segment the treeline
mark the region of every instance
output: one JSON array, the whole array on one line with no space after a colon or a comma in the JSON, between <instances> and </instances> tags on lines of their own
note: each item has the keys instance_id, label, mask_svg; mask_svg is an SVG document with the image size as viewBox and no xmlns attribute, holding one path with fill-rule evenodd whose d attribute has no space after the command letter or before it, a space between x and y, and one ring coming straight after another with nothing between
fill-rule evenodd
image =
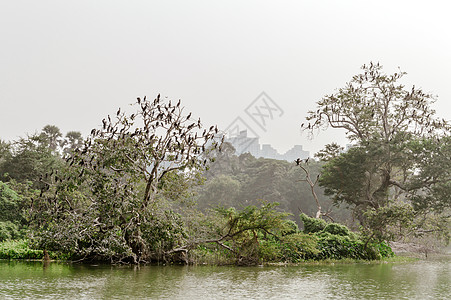
<instances>
[{"instance_id":1,"label":"treeline","mask_svg":"<svg viewBox=\"0 0 451 300\"><path fill-rule=\"evenodd\" d=\"M278 210L291 213L291 219L300 225L299 213L304 213L310 216L315 216L318 210L316 202L310 186L306 181L306 173L294 162L262 158L256 158L249 153L245 153L238 156L231 144L225 142L222 146L222 151L215 154L215 159L204 173L206 182L198 188L195 197L198 208L203 210L219 206L240 208L250 205L256 205L262 201L279 202ZM314 189L323 212L327 212L326 219L348 225L357 229L357 223L352 220L352 212L344 206L340 207L334 206L331 197L325 196L322 187L316 185ZM317 179L320 175L324 162L309 159L308 163L302 162L303 167L307 170L310 178Z\"/></svg>"},{"instance_id":2,"label":"treeline","mask_svg":"<svg viewBox=\"0 0 451 300\"><path fill-rule=\"evenodd\" d=\"M85 139L77 132L70 132L63 136L56 126L46 126L41 132L13 142L0 141L0 240L17 240L8 244L21 249L18 253L49 253L55 257L67 257L78 260L94 259L115 262L141 263L156 262L203 262L253 264L265 261L298 261L306 259L345 258L375 259L392 254L384 241L403 239L407 241L426 239L427 244L449 243L449 226L451 206L451 149L450 126L446 120L435 118L435 112L430 106L434 99L415 87L409 90L397 82L405 73L384 74L380 65L371 63L335 94L324 97L307 117L308 124L300 125L308 132L327 126L344 129L354 146L346 152L336 144L327 145L317 156L321 162L310 160L288 162L255 158L248 154L236 156L230 144L223 143L217 127L204 125L190 113L184 113L180 101L137 99L134 113L125 113L119 109L115 115L104 117L101 128L94 128ZM347 223L356 233L335 222Z\"/></svg>"},{"instance_id":3,"label":"treeline","mask_svg":"<svg viewBox=\"0 0 451 300\"><path fill-rule=\"evenodd\" d=\"M300 211L314 212L313 199L298 178L304 174L298 172L294 163L254 158L248 155L238 156L232 154L230 146L216 140L217 130L214 126L204 129L199 120L192 121L190 115L182 115L180 104L172 104L156 98L154 102L138 99L139 112L129 115L118 112L114 120L110 116L103 120L103 127L92 131L90 136L84 139L73 132L64 138L56 126L46 126L41 132L11 143L2 142L0 165L2 180L0 187L1 222L2 258L36 258L48 253L51 258L68 258L74 260L101 260L116 263L180 262L185 263L207 262L216 263L255 264L265 262L297 262L309 259L346 258L374 259L389 255L380 242L367 240L346 230L341 233L329 232L327 228L321 228L315 232L299 230L297 223L303 224L299 218ZM311 161L312 177L319 172L319 165ZM353 253L342 250L353 244ZM135 122L138 116L143 122L142 128ZM327 200L321 195L322 205L328 206ZM164 131L156 133L163 125ZM229 180L233 187L227 187Z\"/></svg>"}]
</instances>

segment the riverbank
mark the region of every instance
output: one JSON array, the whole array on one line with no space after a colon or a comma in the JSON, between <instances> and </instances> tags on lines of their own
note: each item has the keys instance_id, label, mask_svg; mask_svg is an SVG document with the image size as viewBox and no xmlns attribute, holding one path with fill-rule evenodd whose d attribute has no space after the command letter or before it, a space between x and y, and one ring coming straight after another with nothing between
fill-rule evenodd
<instances>
[{"instance_id":1,"label":"riverbank","mask_svg":"<svg viewBox=\"0 0 451 300\"><path fill-rule=\"evenodd\" d=\"M309 265L322 265L345 264L354 264L359 263L370 264L385 263L408 262L418 260L418 255L406 255L402 252L393 257L386 257L376 260L354 259L349 258L333 259L328 258L320 260L308 260L300 261L295 263L291 262L262 262L260 266L286 266ZM15 241L5 241L0 243L0 259L5 260L16 260L39 261L44 260L44 251L42 250L31 249L28 244L28 240L17 240ZM52 251L48 251L51 261L70 261L68 256L61 253L57 253ZM231 265L231 263L226 264L208 263L194 263L194 265Z\"/></svg>"}]
</instances>

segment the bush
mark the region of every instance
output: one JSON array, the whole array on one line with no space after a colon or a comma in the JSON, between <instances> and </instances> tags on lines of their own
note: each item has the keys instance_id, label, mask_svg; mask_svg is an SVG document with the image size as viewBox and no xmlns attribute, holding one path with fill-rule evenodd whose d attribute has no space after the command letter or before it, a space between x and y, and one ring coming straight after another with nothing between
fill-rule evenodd
<instances>
[{"instance_id":1,"label":"bush","mask_svg":"<svg viewBox=\"0 0 451 300\"><path fill-rule=\"evenodd\" d=\"M314 233L322 231L327 226L327 222L321 219L311 218L306 215L302 213L300 216L300 218L304 225L304 233Z\"/></svg>"},{"instance_id":2,"label":"bush","mask_svg":"<svg viewBox=\"0 0 451 300\"><path fill-rule=\"evenodd\" d=\"M281 230L281 234L282 236L298 233L299 231L298 225L294 221L290 220L285 220L283 225L283 229Z\"/></svg>"},{"instance_id":3,"label":"bush","mask_svg":"<svg viewBox=\"0 0 451 300\"><path fill-rule=\"evenodd\" d=\"M373 260L393 256L393 253L391 249L385 242L377 243L366 243L355 234L349 230L346 226L335 223L327 223L323 220L308 217L304 214L300 214L301 219L304 224L304 233L313 233L317 240L317 247L318 251L316 254L312 254L310 258L317 260L328 259L341 259L345 258Z\"/></svg>"},{"instance_id":4,"label":"bush","mask_svg":"<svg viewBox=\"0 0 451 300\"><path fill-rule=\"evenodd\" d=\"M29 241L23 239L21 240L12 240L4 241L0 243L0 259L43 259L44 255L44 250L31 249L29 246ZM69 259L69 256L63 253L48 251L49 257L53 259Z\"/></svg>"},{"instance_id":5,"label":"bush","mask_svg":"<svg viewBox=\"0 0 451 300\"><path fill-rule=\"evenodd\" d=\"M9 241L5 241L0 244L0 258L3 259L43 259L43 251L39 250L29 249L27 240L11 240Z\"/></svg>"},{"instance_id":6,"label":"bush","mask_svg":"<svg viewBox=\"0 0 451 300\"><path fill-rule=\"evenodd\" d=\"M394 253L390 246L384 241L381 241L383 242L373 244L373 248L374 246L378 251L381 256L381 257L386 258L395 256L394 255Z\"/></svg>"},{"instance_id":7,"label":"bush","mask_svg":"<svg viewBox=\"0 0 451 300\"><path fill-rule=\"evenodd\" d=\"M345 236L350 236L351 234L350 230L345 226L340 224L334 223L330 223L326 225L326 226L323 230L323 232L326 232L334 235Z\"/></svg>"},{"instance_id":8,"label":"bush","mask_svg":"<svg viewBox=\"0 0 451 300\"><path fill-rule=\"evenodd\" d=\"M19 230L18 226L10 221L0 221L0 242L7 240L16 239L20 237L21 236L21 232Z\"/></svg>"},{"instance_id":9,"label":"bush","mask_svg":"<svg viewBox=\"0 0 451 300\"><path fill-rule=\"evenodd\" d=\"M365 243L359 239L354 239L348 236L343 236L322 232L324 233L317 234L318 238L318 243L320 251L321 251L317 257L317 259L329 259L327 258L336 259L348 258L355 259L362 259L371 260L379 258L377 252L371 247L365 247Z\"/></svg>"},{"instance_id":10,"label":"bush","mask_svg":"<svg viewBox=\"0 0 451 300\"><path fill-rule=\"evenodd\" d=\"M295 262L299 262L303 260L312 259L319 254L317 239L315 235L309 235L301 233L295 233L295 234L284 236L281 241L281 259L284 261Z\"/></svg>"}]
</instances>

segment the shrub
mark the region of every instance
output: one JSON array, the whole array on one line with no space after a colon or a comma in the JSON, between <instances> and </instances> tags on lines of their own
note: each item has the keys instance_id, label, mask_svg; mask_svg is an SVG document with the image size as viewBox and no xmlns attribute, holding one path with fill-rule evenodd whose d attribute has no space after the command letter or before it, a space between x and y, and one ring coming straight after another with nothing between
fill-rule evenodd
<instances>
[{"instance_id":1,"label":"shrub","mask_svg":"<svg viewBox=\"0 0 451 300\"><path fill-rule=\"evenodd\" d=\"M330 223L326 225L326 227L322 230L325 232L336 235L343 236L350 236L351 234L350 230L345 226L340 224L334 223Z\"/></svg>"},{"instance_id":2,"label":"shrub","mask_svg":"<svg viewBox=\"0 0 451 300\"><path fill-rule=\"evenodd\" d=\"M304 233L314 233L322 231L327 226L327 222L321 219L311 218L306 215L302 213L300 216L301 221L303 222L304 228Z\"/></svg>"},{"instance_id":3,"label":"shrub","mask_svg":"<svg viewBox=\"0 0 451 300\"><path fill-rule=\"evenodd\" d=\"M283 224L283 228L281 231L282 236L293 234L299 232L299 229L296 223L297 222L295 222L291 220L285 220Z\"/></svg>"},{"instance_id":4,"label":"shrub","mask_svg":"<svg viewBox=\"0 0 451 300\"><path fill-rule=\"evenodd\" d=\"M281 243L281 247L280 256L281 260L291 262L299 262L303 260L312 259L316 257L319 253L317 239L314 235L309 235L301 233L296 233L282 237Z\"/></svg>"},{"instance_id":5,"label":"shrub","mask_svg":"<svg viewBox=\"0 0 451 300\"><path fill-rule=\"evenodd\" d=\"M10 241L5 241L0 244L0 258L3 259L43 259L43 251L39 250L29 249L27 240L12 240Z\"/></svg>"},{"instance_id":6,"label":"shrub","mask_svg":"<svg viewBox=\"0 0 451 300\"><path fill-rule=\"evenodd\" d=\"M19 230L18 226L10 221L0 221L0 242L3 241L18 238L21 234Z\"/></svg>"},{"instance_id":7,"label":"shrub","mask_svg":"<svg viewBox=\"0 0 451 300\"><path fill-rule=\"evenodd\" d=\"M23 239L21 240L12 240L4 241L0 243L0 259L42 259L44 256L44 251L30 248L28 240ZM69 256L66 254L58 252L49 251L48 253L50 258L55 259L69 259Z\"/></svg>"},{"instance_id":8,"label":"shrub","mask_svg":"<svg viewBox=\"0 0 451 300\"><path fill-rule=\"evenodd\" d=\"M395 256L394 255L394 253L390 246L384 241L381 241L383 242L373 244L373 248L374 246L378 251L381 256L381 257L386 258Z\"/></svg>"}]
</instances>

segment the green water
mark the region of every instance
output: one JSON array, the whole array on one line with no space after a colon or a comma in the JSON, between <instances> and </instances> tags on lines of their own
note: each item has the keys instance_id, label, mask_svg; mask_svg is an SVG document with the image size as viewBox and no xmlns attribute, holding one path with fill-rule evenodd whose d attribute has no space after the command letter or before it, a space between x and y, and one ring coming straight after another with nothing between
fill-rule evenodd
<instances>
[{"instance_id":1,"label":"green water","mask_svg":"<svg viewBox=\"0 0 451 300\"><path fill-rule=\"evenodd\" d=\"M449 257L406 263L312 265L268 267L159 266L120 266L56 263L51 263L46 266L41 262L0 261L0 299L451 299L451 265Z\"/></svg>"}]
</instances>

